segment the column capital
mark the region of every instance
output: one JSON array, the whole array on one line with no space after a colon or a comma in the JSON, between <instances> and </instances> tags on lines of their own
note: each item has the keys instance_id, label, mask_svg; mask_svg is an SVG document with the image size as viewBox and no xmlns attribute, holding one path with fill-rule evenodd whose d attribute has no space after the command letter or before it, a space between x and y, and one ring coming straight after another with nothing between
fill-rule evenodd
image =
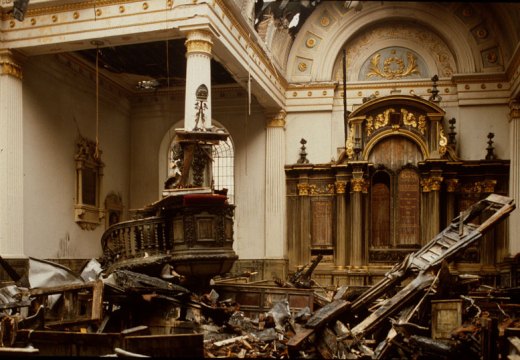
<instances>
[{"instance_id":1,"label":"column capital","mask_svg":"<svg viewBox=\"0 0 520 360\"><path fill-rule=\"evenodd\" d=\"M12 51L5 49L7 50L0 50L0 76L5 75L12 76L22 81L23 76L22 72L22 68L14 53Z\"/></svg>"},{"instance_id":2,"label":"column capital","mask_svg":"<svg viewBox=\"0 0 520 360\"><path fill-rule=\"evenodd\" d=\"M192 30L187 33L185 44L187 51L187 55L194 53L203 53L207 54L211 56L212 52L213 43L212 38L212 33L208 30L198 29L196 30Z\"/></svg>"},{"instance_id":3,"label":"column capital","mask_svg":"<svg viewBox=\"0 0 520 360\"><path fill-rule=\"evenodd\" d=\"M509 103L510 112L509 115L509 119L510 121L520 119L520 101L518 100L511 100Z\"/></svg>"},{"instance_id":4,"label":"column capital","mask_svg":"<svg viewBox=\"0 0 520 360\"><path fill-rule=\"evenodd\" d=\"M280 112L272 113L268 113L267 126L268 128L277 127L285 127L286 122L285 120L287 113L283 110L278 111Z\"/></svg>"},{"instance_id":5,"label":"column capital","mask_svg":"<svg viewBox=\"0 0 520 360\"><path fill-rule=\"evenodd\" d=\"M459 179L453 178L449 178L451 179L445 179L444 182L446 183L447 187L447 189L446 187L448 193L453 193L457 191L459 184Z\"/></svg>"},{"instance_id":6,"label":"column capital","mask_svg":"<svg viewBox=\"0 0 520 360\"><path fill-rule=\"evenodd\" d=\"M345 194L346 191L347 181L343 180L337 180L335 183L336 194Z\"/></svg>"},{"instance_id":7,"label":"column capital","mask_svg":"<svg viewBox=\"0 0 520 360\"><path fill-rule=\"evenodd\" d=\"M434 175L426 178L421 179L422 192L440 191L441 187L441 184L443 180L443 177Z\"/></svg>"}]
</instances>

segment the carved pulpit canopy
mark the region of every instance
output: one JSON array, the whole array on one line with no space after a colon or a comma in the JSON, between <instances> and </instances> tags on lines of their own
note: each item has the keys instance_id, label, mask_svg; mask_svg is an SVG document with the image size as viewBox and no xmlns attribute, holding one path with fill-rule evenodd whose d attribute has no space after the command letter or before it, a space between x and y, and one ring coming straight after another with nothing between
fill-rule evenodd
<instances>
[{"instance_id":1,"label":"carved pulpit canopy","mask_svg":"<svg viewBox=\"0 0 520 360\"><path fill-rule=\"evenodd\" d=\"M447 156L448 141L443 128L443 119L446 112L434 103L415 96L395 95L369 100L351 113L348 118L348 137L346 141L346 159L351 160L367 160L371 150L379 141L388 137L397 135L407 137L417 144L421 151L424 159L440 159Z\"/></svg>"}]
</instances>

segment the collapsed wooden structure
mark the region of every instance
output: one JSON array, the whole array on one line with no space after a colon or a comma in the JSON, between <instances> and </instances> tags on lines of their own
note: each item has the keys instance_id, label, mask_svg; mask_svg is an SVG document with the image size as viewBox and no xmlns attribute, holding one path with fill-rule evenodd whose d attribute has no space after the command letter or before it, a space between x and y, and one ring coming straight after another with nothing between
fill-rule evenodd
<instances>
[{"instance_id":1,"label":"collapsed wooden structure","mask_svg":"<svg viewBox=\"0 0 520 360\"><path fill-rule=\"evenodd\" d=\"M407 256L404 261L395 265L393 269L386 273L384 278L352 302L346 300L340 297L320 309L310 318L305 326L306 330L289 340L289 347L296 348L313 333L323 328L326 324L336 320L342 315L348 312L349 320L353 320L354 316L369 308L378 299L382 298L406 280L413 277L411 281L394 295L388 298L378 306L378 308L347 332L344 336L340 336L340 340L364 338L369 335L384 321L404 308L425 289L432 286L434 282L438 277L438 272L443 262L448 262L452 260L462 251L476 242L497 223L505 219L515 208L513 199L499 195L493 194L468 208L453 220L450 225L419 250ZM384 345L376 355L376 359L384 355ZM414 313L410 311L404 317L407 321ZM394 336L395 331L391 331L386 340Z\"/></svg>"},{"instance_id":2,"label":"collapsed wooden structure","mask_svg":"<svg viewBox=\"0 0 520 360\"><path fill-rule=\"evenodd\" d=\"M197 294L171 278L164 279L110 265L109 276L81 283L25 288L21 286L27 279L20 276L4 261L0 261L19 287L12 284L0 289L3 303L0 309L12 311L4 314L0 322L0 353L14 355L104 355L114 352L119 356L162 356L205 357L224 356L255 357L302 357L312 353L323 358L374 359L389 359L400 352L401 356L417 351L423 354L423 359L436 358L445 359L465 351L470 357L480 353L485 360L498 351L504 354L517 352L520 324L520 308L496 300L520 301L520 291L491 289L486 292L470 292L478 277L453 278L447 265L515 209L514 199L493 194L476 203L460 214L427 244L388 271L380 282L362 291L348 286L338 287L331 298L318 293L311 274L321 260L320 256L290 276L286 281L238 283L233 279L217 278L209 293ZM478 321L478 338L475 324L464 324L460 321L440 328L434 324L450 319L438 319L454 310L459 318L476 309L478 313L471 316ZM499 310L510 315L499 320L492 313ZM504 341L497 347L499 326ZM471 303L462 310L463 301Z\"/></svg>"}]
</instances>

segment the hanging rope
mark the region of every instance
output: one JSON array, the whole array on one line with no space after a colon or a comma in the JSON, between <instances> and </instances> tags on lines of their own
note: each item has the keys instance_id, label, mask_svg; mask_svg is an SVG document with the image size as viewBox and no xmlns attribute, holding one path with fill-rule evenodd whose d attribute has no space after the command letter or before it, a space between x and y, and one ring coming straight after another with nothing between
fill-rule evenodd
<instances>
[{"instance_id":1,"label":"hanging rope","mask_svg":"<svg viewBox=\"0 0 520 360\"><path fill-rule=\"evenodd\" d=\"M99 151L99 47L96 47L96 138L95 153L94 155L97 160L100 156Z\"/></svg>"}]
</instances>

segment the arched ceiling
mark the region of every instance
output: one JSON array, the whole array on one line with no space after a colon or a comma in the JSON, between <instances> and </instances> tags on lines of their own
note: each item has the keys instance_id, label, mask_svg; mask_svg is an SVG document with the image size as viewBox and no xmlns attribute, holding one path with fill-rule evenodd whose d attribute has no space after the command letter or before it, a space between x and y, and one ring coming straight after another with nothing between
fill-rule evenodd
<instances>
[{"instance_id":1,"label":"arched ceiling","mask_svg":"<svg viewBox=\"0 0 520 360\"><path fill-rule=\"evenodd\" d=\"M360 63L364 63L379 50L374 47L373 41L385 40L389 48L394 40L394 46L409 48L413 46L429 65L435 67L423 77L429 78L433 70L442 77L448 77L455 73L484 73L503 72L511 60L520 38L517 24L520 17L520 5L513 3L444 3L422 2L362 2L363 6L359 11L345 7L346 1L332 1L318 3L295 35L291 50L282 60L289 82L326 81L335 80L335 70L341 57L341 51L344 46L351 50L356 48L357 71L350 75L358 80ZM281 48L275 44L270 44L271 49Z\"/></svg>"}]
</instances>

